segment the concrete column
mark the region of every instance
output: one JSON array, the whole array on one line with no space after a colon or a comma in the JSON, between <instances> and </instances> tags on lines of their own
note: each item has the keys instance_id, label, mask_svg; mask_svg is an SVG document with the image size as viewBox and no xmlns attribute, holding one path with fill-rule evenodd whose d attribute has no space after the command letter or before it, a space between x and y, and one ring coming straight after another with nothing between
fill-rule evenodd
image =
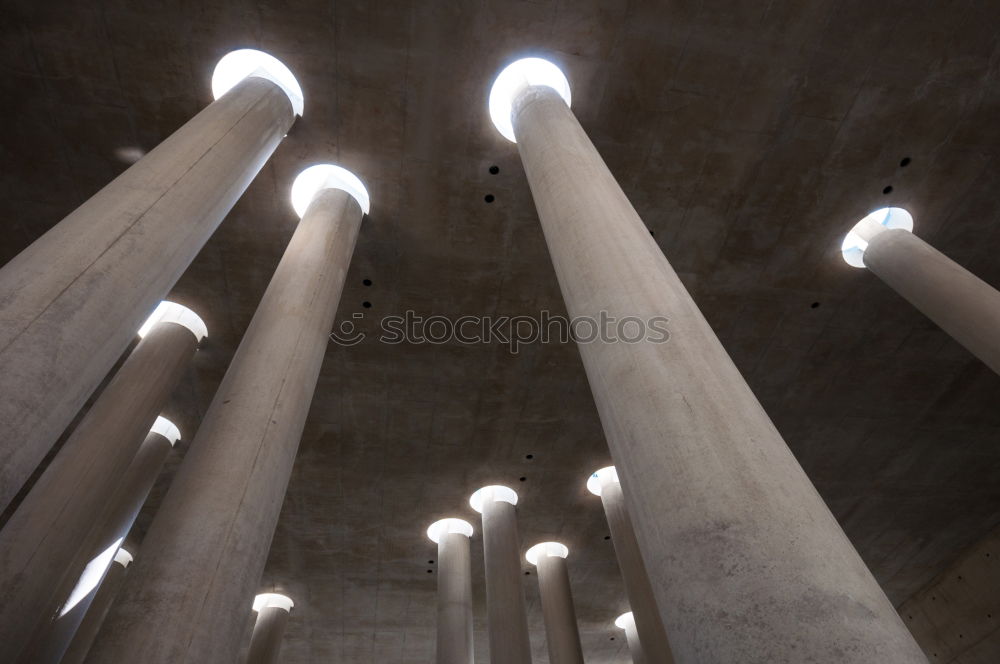
<instances>
[{"instance_id":1,"label":"concrete column","mask_svg":"<svg viewBox=\"0 0 1000 664\"><path fill-rule=\"evenodd\" d=\"M587 483L588 490L601 498L630 606L635 629L642 635L643 643L648 644L649 664L673 664L673 659L669 643L660 615L631 520L627 512L620 482L614 467L605 467L593 473Z\"/></svg>"},{"instance_id":2,"label":"concrete column","mask_svg":"<svg viewBox=\"0 0 1000 664\"><path fill-rule=\"evenodd\" d=\"M269 56L250 61L234 52L219 62L212 85L218 99L0 269L0 409L0 511L6 507L129 344L137 327L164 298L275 149L301 110L301 92L287 68Z\"/></svg>"},{"instance_id":3,"label":"concrete column","mask_svg":"<svg viewBox=\"0 0 1000 664\"><path fill-rule=\"evenodd\" d=\"M796 662L809 661L900 664L926 661L922 653L760 405L570 110L566 78L549 62L545 72L522 60L500 74L491 94L491 115L515 137L570 318L610 321L610 331L579 348L616 468L627 491L625 499L675 658L679 662ZM643 335L635 340L636 318Z\"/></svg>"},{"instance_id":4,"label":"concrete column","mask_svg":"<svg viewBox=\"0 0 1000 664\"><path fill-rule=\"evenodd\" d=\"M913 221L908 212L900 208L884 208L869 215L856 224L845 240L842 250L848 263L858 267L866 267L900 295L995 372L1000 374L1000 292L954 262L912 233Z\"/></svg>"},{"instance_id":5,"label":"concrete column","mask_svg":"<svg viewBox=\"0 0 1000 664\"><path fill-rule=\"evenodd\" d=\"M45 627L66 595L59 596L60 588L72 588L94 556L105 551L111 542L89 541L102 518L102 514L117 490L122 477L188 366L205 331L204 323L191 310L173 303L164 303L140 330L142 338L0 532L0 595L9 600L0 604L0 661L14 661L32 651L28 645ZM115 554L109 551L105 563Z\"/></svg>"},{"instance_id":6,"label":"concrete column","mask_svg":"<svg viewBox=\"0 0 1000 664\"><path fill-rule=\"evenodd\" d=\"M531 664L531 653L519 551L520 549L515 510L517 495L512 489L502 486L487 486L476 491L470 498L470 506L482 515L482 523L487 600L490 664Z\"/></svg>"},{"instance_id":7,"label":"concrete column","mask_svg":"<svg viewBox=\"0 0 1000 664\"><path fill-rule=\"evenodd\" d=\"M96 527L92 529L71 565L72 575L65 579L55 597L59 602L49 614L53 618L42 622L20 660L25 664L58 664L92 603L112 562L109 558L116 553L131 529L156 480L173 445L180 437L180 431L168 420L159 416L124 474L101 516Z\"/></svg>"},{"instance_id":8,"label":"concrete column","mask_svg":"<svg viewBox=\"0 0 1000 664\"><path fill-rule=\"evenodd\" d=\"M550 664L583 664L583 655L565 558L568 554L568 548L560 543L554 542L544 542L531 547L526 553L527 561L536 566L545 626L547 647Z\"/></svg>"},{"instance_id":9,"label":"concrete column","mask_svg":"<svg viewBox=\"0 0 1000 664\"><path fill-rule=\"evenodd\" d=\"M628 612L616 618L615 625L625 631L628 647L632 658L633 664L647 664L650 660L646 657L632 612Z\"/></svg>"},{"instance_id":10,"label":"concrete column","mask_svg":"<svg viewBox=\"0 0 1000 664\"><path fill-rule=\"evenodd\" d=\"M256 596L252 609L258 614L253 630L247 658L246 664L277 664L283 637L291 609L294 605L291 599L281 594L269 593Z\"/></svg>"},{"instance_id":11,"label":"concrete column","mask_svg":"<svg viewBox=\"0 0 1000 664\"><path fill-rule=\"evenodd\" d=\"M427 536L438 545L438 592L436 658L437 664L474 664L470 541L473 531L471 524L459 519L450 518L437 521L427 529Z\"/></svg>"},{"instance_id":12,"label":"concrete column","mask_svg":"<svg viewBox=\"0 0 1000 664\"><path fill-rule=\"evenodd\" d=\"M245 624L242 617L259 583L327 345L329 335L368 197L347 193L345 187L363 188L356 177L334 166L320 166L323 175L305 200L310 201L178 472L143 542L143 549L92 650L94 661L169 664L233 661L237 657Z\"/></svg>"},{"instance_id":13,"label":"concrete column","mask_svg":"<svg viewBox=\"0 0 1000 664\"><path fill-rule=\"evenodd\" d=\"M133 558L131 554L123 548L119 548L108 571L100 585L69 646L59 663L64 664L82 664L99 630L110 607L123 583L127 569Z\"/></svg>"}]
</instances>

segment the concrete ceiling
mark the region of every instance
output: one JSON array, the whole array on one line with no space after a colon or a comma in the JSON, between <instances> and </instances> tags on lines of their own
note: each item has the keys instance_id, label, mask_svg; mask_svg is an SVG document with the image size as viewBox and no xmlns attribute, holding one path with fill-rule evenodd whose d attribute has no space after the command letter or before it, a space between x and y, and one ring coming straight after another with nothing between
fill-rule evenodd
<instances>
[{"instance_id":1,"label":"concrete ceiling","mask_svg":"<svg viewBox=\"0 0 1000 664\"><path fill-rule=\"evenodd\" d=\"M610 460L577 353L571 344L530 345L515 356L500 344L386 345L372 336L384 315L533 315L564 310L516 150L491 127L485 103L491 80L504 64L523 54L543 54L565 68L577 115L791 447L894 602L904 601L998 521L1000 502L1000 380L866 271L849 267L839 258L839 239L857 219L879 205L903 205L913 213L918 234L992 284L999 284L1000 76L996 2L920 0L785 0L633 2L585 0L170 2L8 2L3 23L0 262L7 261L125 168L132 154L151 149L209 102L212 66L230 49L255 46L279 57L298 75L306 96L306 112L170 296L202 313L211 333L167 413L191 439L296 223L287 195L294 175L309 163L328 159L356 171L370 188L374 206L361 234L338 314L371 334L356 347L330 346L261 587L286 588L297 602L283 649L285 662L428 662L433 654L436 554L423 529L443 515L475 519L466 497L484 483L506 483L517 489L523 548L547 538L565 541L585 651L592 664L628 662L622 634L611 621L627 607L598 499L585 492L586 476ZM478 661L487 661L481 539L473 539ZM535 578L525 576L536 661L547 662ZM141 538L168 483L162 480L136 528ZM166 476L174 472L186 446L180 446Z\"/></svg>"}]
</instances>

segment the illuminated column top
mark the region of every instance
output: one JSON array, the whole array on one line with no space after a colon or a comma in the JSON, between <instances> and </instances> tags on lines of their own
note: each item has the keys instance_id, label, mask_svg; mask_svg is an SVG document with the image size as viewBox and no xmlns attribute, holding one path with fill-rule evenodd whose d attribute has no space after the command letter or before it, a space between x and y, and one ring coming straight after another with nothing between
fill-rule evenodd
<instances>
[{"instance_id":1,"label":"illuminated column top","mask_svg":"<svg viewBox=\"0 0 1000 664\"><path fill-rule=\"evenodd\" d=\"M912 233L913 220L909 212L902 208L888 207L874 211L859 221L844 238L841 249L844 261L855 267L862 268L866 267L863 260L864 253L872 239L876 235L889 229L901 229Z\"/></svg>"},{"instance_id":2,"label":"illuminated column top","mask_svg":"<svg viewBox=\"0 0 1000 664\"><path fill-rule=\"evenodd\" d=\"M285 595L277 593L263 593L256 596L254 600L252 610L259 613L262 609L271 607L282 609L289 612L294 606L292 599Z\"/></svg>"},{"instance_id":3,"label":"illuminated column top","mask_svg":"<svg viewBox=\"0 0 1000 664\"><path fill-rule=\"evenodd\" d=\"M507 487L499 485L490 485L482 488L473 493L469 501L471 507L479 513L483 513L484 505L487 501L500 502L506 502L512 505L516 505L518 500L517 495L515 491Z\"/></svg>"},{"instance_id":4,"label":"illuminated column top","mask_svg":"<svg viewBox=\"0 0 1000 664\"><path fill-rule=\"evenodd\" d=\"M304 108L304 99L301 87L292 73L284 64L269 54L253 49L240 49L229 53L218 62L213 73L211 84L214 99L218 99L247 77L258 77L270 80L279 86L287 95L296 115L302 116Z\"/></svg>"},{"instance_id":5,"label":"illuminated column top","mask_svg":"<svg viewBox=\"0 0 1000 664\"><path fill-rule=\"evenodd\" d=\"M553 88L565 101L568 107L571 103L571 92L567 78L557 66L546 60L538 58L525 58L516 61L504 68L494 81L489 97L489 114L496 128L508 140L516 142L511 116L513 103L519 94L526 88L532 86L547 86Z\"/></svg>"},{"instance_id":6,"label":"illuminated column top","mask_svg":"<svg viewBox=\"0 0 1000 664\"><path fill-rule=\"evenodd\" d=\"M367 189L357 176L342 167L325 163L311 166L302 171L296 178L292 186L291 197L293 207L300 218L304 215L309 205L317 194L324 189L340 189L351 195L358 203L364 214L368 214L370 210L370 198Z\"/></svg>"}]
</instances>

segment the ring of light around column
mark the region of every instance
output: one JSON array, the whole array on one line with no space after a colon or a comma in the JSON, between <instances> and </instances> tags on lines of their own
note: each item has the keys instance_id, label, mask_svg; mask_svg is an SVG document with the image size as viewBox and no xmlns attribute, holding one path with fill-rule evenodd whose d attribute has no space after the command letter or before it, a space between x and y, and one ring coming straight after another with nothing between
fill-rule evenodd
<instances>
[{"instance_id":1,"label":"ring of light around column","mask_svg":"<svg viewBox=\"0 0 1000 664\"><path fill-rule=\"evenodd\" d=\"M844 238L841 249L844 260L850 265L860 268L864 268L863 255L869 243L857 230L859 226L868 222L874 222L888 229L902 229L912 233L913 225L913 219L909 212L903 208L893 207L886 207L874 211L858 222Z\"/></svg>"},{"instance_id":2,"label":"ring of light around column","mask_svg":"<svg viewBox=\"0 0 1000 664\"><path fill-rule=\"evenodd\" d=\"M364 214L368 214L370 210L370 199L368 191L362 182L356 175L342 167L331 164L318 164L301 171L293 183L291 191L291 201L294 209L300 218L304 215L309 205L317 193L324 189L340 189L351 195L358 203Z\"/></svg>"},{"instance_id":3,"label":"ring of light around column","mask_svg":"<svg viewBox=\"0 0 1000 664\"><path fill-rule=\"evenodd\" d=\"M158 416L150 430L151 433L158 433L169 441L172 447L180 437L181 439L181 434L178 428L169 420L161 416Z\"/></svg>"},{"instance_id":4,"label":"ring of light around column","mask_svg":"<svg viewBox=\"0 0 1000 664\"><path fill-rule=\"evenodd\" d=\"M593 495L601 496L603 489L603 482L608 481L619 482L617 472L614 466L609 466L600 469L591 474L587 481L586 487Z\"/></svg>"},{"instance_id":5,"label":"ring of light around column","mask_svg":"<svg viewBox=\"0 0 1000 664\"><path fill-rule=\"evenodd\" d=\"M634 623L634 618L631 611L622 614L617 618L615 619L614 623L618 628L622 629L626 629L629 623Z\"/></svg>"},{"instance_id":6,"label":"ring of light around column","mask_svg":"<svg viewBox=\"0 0 1000 664\"><path fill-rule=\"evenodd\" d=\"M185 306L172 302L163 300L156 308L139 329L137 333L140 338L144 338L155 325L161 322L171 322L184 326L194 334L199 343L207 334L207 327L201 318L194 312Z\"/></svg>"},{"instance_id":7,"label":"ring of light around column","mask_svg":"<svg viewBox=\"0 0 1000 664\"><path fill-rule=\"evenodd\" d=\"M128 551L123 548L119 548L113 559L124 567L126 567L133 561L133 557Z\"/></svg>"},{"instance_id":8,"label":"ring of light around column","mask_svg":"<svg viewBox=\"0 0 1000 664\"><path fill-rule=\"evenodd\" d=\"M563 73L555 64L540 58L525 58L516 61L504 68L495 80L490 92L488 105L490 116L497 130L506 138L512 142L516 142L511 116L513 103L518 94L527 86L548 86L555 90L565 101L567 106L571 106L571 93L568 81Z\"/></svg>"},{"instance_id":9,"label":"ring of light around column","mask_svg":"<svg viewBox=\"0 0 1000 664\"><path fill-rule=\"evenodd\" d=\"M491 500L495 502L507 502L512 505L517 505L518 497L515 491L507 487L499 485L490 485L482 488L473 493L469 500L470 505L477 513L482 513L484 504L487 500Z\"/></svg>"},{"instance_id":10,"label":"ring of light around column","mask_svg":"<svg viewBox=\"0 0 1000 664\"><path fill-rule=\"evenodd\" d=\"M473 526L464 520L455 518L447 518L434 522L427 530L427 536L433 543L438 543L443 535L451 533L457 533L471 538L473 534Z\"/></svg>"},{"instance_id":11,"label":"ring of light around column","mask_svg":"<svg viewBox=\"0 0 1000 664\"><path fill-rule=\"evenodd\" d=\"M563 558L567 557L569 552L566 546L558 542L542 542L529 548L525 555L526 560L533 565L537 566L539 557L543 555Z\"/></svg>"},{"instance_id":12,"label":"ring of light around column","mask_svg":"<svg viewBox=\"0 0 1000 664\"><path fill-rule=\"evenodd\" d=\"M291 598L279 593L263 593L256 596L253 603L252 610L258 612L264 608L273 607L283 609L286 611L290 611L294 604Z\"/></svg>"},{"instance_id":13,"label":"ring of light around column","mask_svg":"<svg viewBox=\"0 0 1000 664\"><path fill-rule=\"evenodd\" d=\"M269 54L253 49L240 49L227 54L218 62L213 73L211 84L214 99L218 99L245 78L252 76L268 79L278 85L286 94L296 115L302 116L304 108L304 99L301 87L292 73L284 64Z\"/></svg>"}]
</instances>

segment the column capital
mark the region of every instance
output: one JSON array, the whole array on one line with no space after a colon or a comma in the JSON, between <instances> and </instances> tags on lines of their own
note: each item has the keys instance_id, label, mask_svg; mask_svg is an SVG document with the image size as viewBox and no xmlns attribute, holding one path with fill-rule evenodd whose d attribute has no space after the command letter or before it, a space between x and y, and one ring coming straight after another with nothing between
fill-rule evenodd
<instances>
[{"instance_id":1,"label":"column capital","mask_svg":"<svg viewBox=\"0 0 1000 664\"><path fill-rule=\"evenodd\" d=\"M471 507L479 513L483 513L486 501L501 502L506 502L512 505L516 505L518 501L518 497L515 491L505 486L499 485L490 485L482 488L473 493L469 501Z\"/></svg>"},{"instance_id":2,"label":"column capital","mask_svg":"<svg viewBox=\"0 0 1000 664\"><path fill-rule=\"evenodd\" d=\"M619 483L618 475L614 466L609 466L600 469L591 474L587 482L587 488L593 495L601 496L605 485L610 482Z\"/></svg>"},{"instance_id":3,"label":"column capital","mask_svg":"<svg viewBox=\"0 0 1000 664\"><path fill-rule=\"evenodd\" d=\"M435 543L439 543L440 539L446 534L459 534L471 538L473 534L473 526L464 520L456 518L446 518L437 521L430 525L426 532L429 539Z\"/></svg>"},{"instance_id":4,"label":"column capital","mask_svg":"<svg viewBox=\"0 0 1000 664\"><path fill-rule=\"evenodd\" d=\"M538 566L539 556L567 558L569 552L568 548L564 545L558 542L543 542L530 547L525 555L526 560L533 565Z\"/></svg>"},{"instance_id":5,"label":"column capital","mask_svg":"<svg viewBox=\"0 0 1000 664\"><path fill-rule=\"evenodd\" d=\"M175 323L190 330L199 342L207 336L207 327L201 318L193 311L187 307L176 303L164 300L158 305L138 330L137 335L143 339L152 329L156 325L160 323Z\"/></svg>"},{"instance_id":6,"label":"column capital","mask_svg":"<svg viewBox=\"0 0 1000 664\"><path fill-rule=\"evenodd\" d=\"M275 608L279 608L290 612L294 605L292 599L285 595L278 593L263 593L256 596L253 603L252 610L259 613L262 609L271 607Z\"/></svg>"},{"instance_id":7,"label":"column capital","mask_svg":"<svg viewBox=\"0 0 1000 664\"><path fill-rule=\"evenodd\" d=\"M494 125L503 136L512 142L516 142L511 116L514 100L529 86L545 86L553 88L565 101L568 107L571 103L571 93L568 80L559 67L547 60L533 57L520 59L506 66L495 79L489 97L489 113Z\"/></svg>"},{"instance_id":8,"label":"column capital","mask_svg":"<svg viewBox=\"0 0 1000 664\"><path fill-rule=\"evenodd\" d=\"M318 193L325 189L340 189L352 196L358 203L364 214L368 214L370 210L370 195L362 182L356 175L344 168L333 164L324 163L311 166L301 171L294 181L291 190L291 198L293 207L300 218L304 215L309 205Z\"/></svg>"},{"instance_id":9,"label":"column capital","mask_svg":"<svg viewBox=\"0 0 1000 664\"><path fill-rule=\"evenodd\" d=\"M912 233L913 219L909 212L903 208L893 207L887 207L876 210L857 222L844 238L841 248L843 259L850 265L860 268L866 267L863 260L864 253L872 239L881 232L892 229L901 229Z\"/></svg>"},{"instance_id":10,"label":"column capital","mask_svg":"<svg viewBox=\"0 0 1000 664\"><path fill-rule=\"evenodd\" d=\"M292 72L281 62L269 54L253 49L239 49L226 54L217 64L213 73L211 84L214 99L218 99L244 79L250 77L264 78L273 82L285 92L296 116L302 116L304 108L304 97L300 86Z\"/></svg>"}]
</instances>

